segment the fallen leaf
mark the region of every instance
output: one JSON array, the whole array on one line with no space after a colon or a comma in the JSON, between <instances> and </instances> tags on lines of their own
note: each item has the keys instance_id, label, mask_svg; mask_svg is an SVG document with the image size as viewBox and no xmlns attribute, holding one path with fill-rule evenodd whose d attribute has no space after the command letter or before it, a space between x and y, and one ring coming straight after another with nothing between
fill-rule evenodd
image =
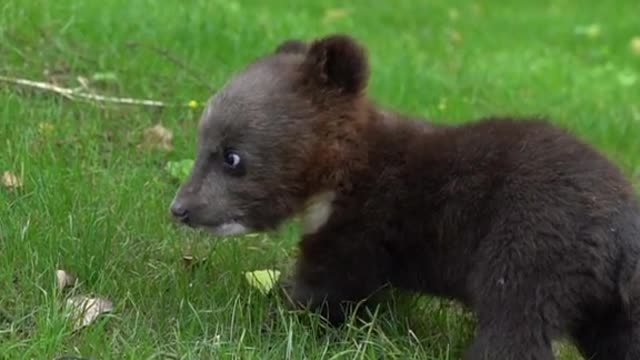
<instances>
[{"instance_id":1,"label":"fallen leaf","mask_svg":"<svg viewBox=\"0 0 640 360\"><path fill-rule=\"evenodd\" d=\"M103 298L92 298L84 296L76 296L67 300L67 304L71 309L74 320L74 331L89 325L97 319L101 314L111 312L113 311L113 305L110 300Z\"/></svg>"},{"instance_id":2,"label":"fallen leaf","mask_svg":"<svg viewBox=\"0 0 640 360\"><path fill-rule=\"evenodd\" d=\"M330 22L334 20L346 17L348 15L349 11L343 8L332 8L326 10L322 21L325 23Z\"/></svg>"},{"instance_id":3,"label":"fallen leaf","mask_svg":"<svg viewBox=\"0 0 640 360\"><path fill-rule=\"evenodd\" d=\"M171 131L159 124L145 130L143 134L143 138L142 142L139 146L146 148L158 148L163 149L168 151L172 149L172 141L173 135Z\"/></svg>"},{"instance_id":4,"label":"fallen leaf","mask_svg":"<svg viewBox=\"0 0 640 360\"><path fill-rule=\"evenodd\" d=\"M68 287L72 287L76 282L76 280L74 276L67 272L59 269L60 270L56 270L56 283L57 287L59 290L63 290Z\"/></svg>"},{"instance_id":5,"label":"fallen leaf","mask_svg":"<svg viewBox=\"0 0 640 360\"><path fill-rule=\"evenodd\" d=\"M38 125L38 131L41 136L47 136L51 134L53 132L54 128L53 124L52 124L49 122L40 122Z\"/></svg>"},{"instance_id":6,"label":"fallen leaf","mask_svg":"<svg viewBox=\"0 0 640 360\"><path fill-rule=\"evenodd\" d=\"M258 270L254 271L245 273L245 277L249 284L253 287L258 289L262 294L266 295L273 287L277 281L280 275L280 271L276 270Z\"/></svg>"},{"instance_id":7,"label":"fallen leaf","mask_svg":"<svg viewBox=\"0 0 640 360\"><path fill-rule=\"evenodd\" d=\"M182 256L182 262L185 268L190 269L194 269L206 263L207 258L205 257L199 259L190 254L186 254Z\"/></svg>"},{"instance_id":8,"label":"fallen leaf","mask_svg":"<svg viewBox=\"0 0 640 360\"><path fill-rule=\"evenodd\" d=\"M2 183L5 187L12 188L17 188L22 187L23 184L21 179L16 175L9 171L4 171L2 177Z\"/></svg>"},{"instance_id":9,"label":"fallen leaf","mask_svg":"<svg viewBox=\"0 0 640 360\"><path fill-rule=\"evenodd\" d=\"M633 54L640 56L640 36L636 36L632 38L630 43L630 47Z\"/></svg>"},{"instance_id":10,"label":"fallen leaf","mask_svg":"<svg viewBox=\"0 0 640 360\"><path fill-rule=\"evenodd\" d=\"M185 266L189 266L193 263L194 257L191 255L183 255L182 259Z\"/></svg>"},{"instance_id":11,"label":"fallen leaf","mask_svg":"<svg viewBox=\"0 0 640 360\"><path fill-rule=\"evenodd\" d=\"M182 181L188 176L190 171L194 164L194 160L190 159L185 159L180 161L170 161L166 164L165 169L175 180Z\"/></svg>"}]
</instances>

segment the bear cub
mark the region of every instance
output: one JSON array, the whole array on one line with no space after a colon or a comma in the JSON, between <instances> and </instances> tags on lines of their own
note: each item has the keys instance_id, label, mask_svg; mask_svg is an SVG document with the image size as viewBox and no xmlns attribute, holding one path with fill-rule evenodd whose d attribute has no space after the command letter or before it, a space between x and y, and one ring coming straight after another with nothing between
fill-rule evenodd
<instances>
[{"instance_id":1,"label":"bear cub","mask_svg":"<svg viewBox=\"0 0 640 360\"><path fill-rule=\"evenodd\" d=\"M456 126L437 126L378 107L366 94L369 71L365 49L349 35L334 34L308 42L290 39L238 72L211 98L199 124L196 157L191 174L178 191L170 207L172 215L190 226L206 228L218 236L273 229L294 215L302 218L302 231L297 262L287 293L293 304L318 310L335 325L343 321L350 304L365 302L387 286L455 299L472 309L477 317L476 335L464 355L466 360L553 359L551 340L570 337L588 360L640 360L640 209L636 195L619 168L591 146L543 119L491 117Z\"/></svg>"}]
</instances>

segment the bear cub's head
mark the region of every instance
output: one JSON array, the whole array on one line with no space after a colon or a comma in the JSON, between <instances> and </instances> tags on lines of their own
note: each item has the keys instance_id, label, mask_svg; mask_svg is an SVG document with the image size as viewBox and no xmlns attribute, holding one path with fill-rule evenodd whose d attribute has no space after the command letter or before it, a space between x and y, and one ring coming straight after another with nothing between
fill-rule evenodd
<instances>
[{"instance_id":1,"label":"bear cub's head","mask_svg":"<svg viewBox=\"0 0 640 360\"><path fill-rule=\"evenodd\" d=\"M195 162L188 179L180 187L170 207L172 215L186 224L207 229L218 235L226 235L273 229L289 217L311 206L313 201L331 201L336 191L348 186L350 174L365 163L363 131L366 127L369 109L365 93L369 73L365 50L353 39L347 35L335 34L308 43L298 40L288 40L281 44L271 53L257 59L231 78L210 100L200 119Z\"/></svg>"}]
</instances>

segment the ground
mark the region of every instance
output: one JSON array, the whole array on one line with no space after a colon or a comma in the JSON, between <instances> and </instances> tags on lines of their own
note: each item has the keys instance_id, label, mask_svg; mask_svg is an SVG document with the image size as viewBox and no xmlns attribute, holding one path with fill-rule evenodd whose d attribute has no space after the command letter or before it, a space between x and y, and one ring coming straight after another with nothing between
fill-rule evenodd
<instances>
[{"instance_id":1,"label":"ground","mask_svg":"<svg viewBox=\"0 0 640 360\"><path fill-rule=\"evenodd\" d=\"M153 99L177 105L162 108L73 101L52 93L0 81L0 173L11 172L0 192L0 359L51 359L65 354L91 358L147 359L152 358L331 359L457 359L472 334L473 318L457 305L431 298L409 299L401 296L369 324L354 323L342 330L322 330L316 318L280 313L277 323L266 323L267 309L275 302L247 284L243 271L285 267L294 251L298 228L295 221L270 234L221 240L171 223L166 210L178 185L165 170L167 162L193 158L196 123L202 104L238 67L290 37L310 38L341 30L360 38L370 50L372 66L371 93L382 104L444 122L463 122L489 114L546 115L606 152L637 185L640 171L640 33L640 1L622 0L613 5L600 1L450 1L340 2L307 3L213 0L181 1L121 0L85 1L4 0L0 6L0 75L46 82L72 88L83 86L104 95ZM61 304L65 296L55 288L55 269L71 271L81 282L74 292L104 296L112 300L115 311L77 332ZM172 149L140 147L145 129L158 124L173 132ZM189 252L207 261L198 267L186 270L182 257ZM557 345L562 359L579 359L570 347Z\"/></svg>"}]
</instances>

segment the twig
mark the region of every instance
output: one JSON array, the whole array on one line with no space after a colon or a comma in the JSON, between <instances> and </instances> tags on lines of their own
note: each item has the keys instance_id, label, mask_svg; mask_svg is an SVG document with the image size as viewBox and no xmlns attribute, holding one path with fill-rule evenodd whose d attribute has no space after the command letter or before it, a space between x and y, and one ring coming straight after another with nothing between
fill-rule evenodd
<instances>
[{"instance_id":1,"label":"twig","mask_svg":"<svg viewBox=\"0 0 640 360\"><path fill-rule=\"evenodd\" d=\"M76 100L81 99L99 102L106 102L110 103L156 107L164 107L171 106L173 105L161 101L145 99L126 98L106 96L88 93L84 92L79 89L72 89L59 86L49 83L35 81L17 78L7 77L0 75L0 81L20 85L56 93L71 100Z\"/></svg>"},{"instance_id":2,"label":"twig","mask_svg":"<svg viewBox=\"0 0 640 360\"><path fill-rule=\"evenodd\" d=\"M194 69L186 63L165 49L160 48L152 45L148 45L136 42L129 42L127 45L132 48L137 47L142 47L147 48L168 60L184 70L188 75L200 85L206 88L209 92L214 92L215 90L211 85L201 79L205 78L204 77L201 72Z\"/></svg>"}]
</instances>

